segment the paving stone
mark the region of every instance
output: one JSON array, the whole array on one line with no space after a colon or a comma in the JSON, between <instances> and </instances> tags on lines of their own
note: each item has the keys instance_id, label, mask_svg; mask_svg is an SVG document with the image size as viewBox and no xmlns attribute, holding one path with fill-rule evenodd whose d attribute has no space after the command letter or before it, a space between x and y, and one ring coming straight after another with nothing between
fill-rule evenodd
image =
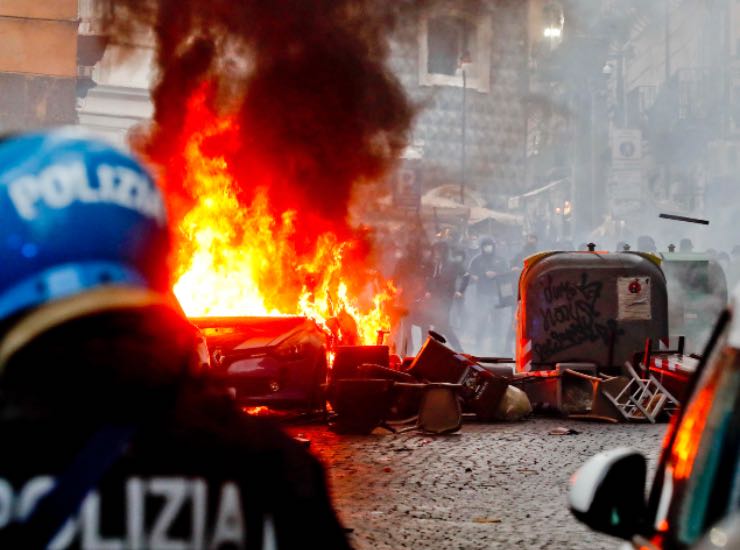
<instances>
[{"instance_id":1,"label":"paving stone","mask_svg":"<svg viewBox=\"0 0 740 550\"><path fill-rule=\"evenodd\" d=\"M289 431L311 439L311 450L326 464L335 505L343 522L354 530L351 540L357 550L412 548L424 549L557 548L593 550L618 548L620 540L595 533L575 520L567 509L566 496L568 479L582 463L597 452L619 446L631 446L646 454L653 470L666 426L645 424L595 424L541 418L513 424L466 424L460 433L447 436L432 437L410 433L397 435L376 433L368 436L339 436L317 426L291 427ZM582 433L576 435L552 436L547 433L558 426L572 427Z\"/></svg>"}]
</instances>

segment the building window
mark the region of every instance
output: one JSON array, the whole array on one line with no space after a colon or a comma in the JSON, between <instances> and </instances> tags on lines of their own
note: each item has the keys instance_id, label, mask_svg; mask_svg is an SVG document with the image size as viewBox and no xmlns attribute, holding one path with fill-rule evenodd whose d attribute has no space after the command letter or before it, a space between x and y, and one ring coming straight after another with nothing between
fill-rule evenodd
<instances>
[{"instance_id":1,"label":"building window","mask_svg":"<svg viewBox=\"0 0 740 550\"><path fill-rule=\"evenodd\" d=\"M419 52L420 84L428 86L463 86L463 71L465 76L465 85L469 88L488 93L490 86L490 57L492 40L491 29L492 21L490 15L475 15L450 8L433 10L422 14L420 22L419 43Z\"/></svg>"},{"instance_id":2,"label":"building window","mask_svg":"<svg viewBox=\"0 0 740 550\"><path fill-rule=\"evenodd\" d=\"M428 22L428 43L429 53L427 63L427 73L455 76L459 70L461 62L470 60L472 42L475 36L475 27L471 22L463 18L442 16L430 18Z\"/></svg>"},{"instance_id":3,"label":"building window","mask_svg":"<svg viewBox=\"0 0 740 550\"><path fill-rule=\"evenodd\" d=\"M559 3L555 2L551 2L542 7L543 36L546 40L550 50L554 49L561 43L563 38L564 16L563 10Z\"/></svg>"}]
</instances>

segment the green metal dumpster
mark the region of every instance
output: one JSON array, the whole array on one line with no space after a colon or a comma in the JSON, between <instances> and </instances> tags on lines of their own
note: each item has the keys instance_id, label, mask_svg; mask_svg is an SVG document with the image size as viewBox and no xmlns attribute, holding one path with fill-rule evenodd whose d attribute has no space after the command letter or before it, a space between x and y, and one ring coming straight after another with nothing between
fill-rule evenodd
<instances>
[{"instance_id":1,"label":"green metal dumpster","mask_svg":"<svg viewBox=\"0 0 740 550\"><path fill-rule=\"evenodd\" d=\"M718 316L727 305L728 293L725 274L718 262L708 255L697 253L669 253L662 254L662 267L667 280L668 298L669 332L671 336L682 335L686 337L686 350L690 353L701 353Z\"/></svg>"}]
</instances>

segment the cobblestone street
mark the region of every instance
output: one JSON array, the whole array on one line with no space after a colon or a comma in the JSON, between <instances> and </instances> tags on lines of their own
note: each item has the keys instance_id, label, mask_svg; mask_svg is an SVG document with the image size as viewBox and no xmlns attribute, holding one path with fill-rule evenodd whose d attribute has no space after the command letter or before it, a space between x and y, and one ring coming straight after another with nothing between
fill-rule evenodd
<instances>
[{"instance_id":1,"label":"cobblestone street","mask_svg":"<svg viewBox=\"0 0 740 550\"><path fill-rule=\"evenodd\" d=\"M321 427L292 427L289 432L310 438L312 451L320 457L328 468L335 504L345 525L353 530L351 541L358 550L373 549L430 548L480 549L485 548L613 549L618 547L620 540L592 533L571 516L566 503L567 482L572 473L588 458L599 451L619 446L632 446L646 454L653 469L666 425L626 424L611 425L569 421L561 419L535 419L515 424L485 424L467 423L459 434L435 437L410 433L398 435L378 431L370 436L338 436ZM558 426L572 427L581 433L556 437L547 433Z\"/></svg>"}]
</instances>

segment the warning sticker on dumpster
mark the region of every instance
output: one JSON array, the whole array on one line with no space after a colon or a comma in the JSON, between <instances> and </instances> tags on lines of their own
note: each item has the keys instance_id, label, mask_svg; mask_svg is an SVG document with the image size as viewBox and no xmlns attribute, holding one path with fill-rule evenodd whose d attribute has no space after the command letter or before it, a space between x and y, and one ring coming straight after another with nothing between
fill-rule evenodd
<instances>
[{"instance_id":1,"label":"warning sticker on dumpster","mask_svg":"<svg viewBox=\"0 0 740 550\"><path fill-rule=\"evenodd\" d=\"M617 282L618 306L618 320L651 320L651 300L650 277L620 277Z\"/></svg>"}]
</instances>

